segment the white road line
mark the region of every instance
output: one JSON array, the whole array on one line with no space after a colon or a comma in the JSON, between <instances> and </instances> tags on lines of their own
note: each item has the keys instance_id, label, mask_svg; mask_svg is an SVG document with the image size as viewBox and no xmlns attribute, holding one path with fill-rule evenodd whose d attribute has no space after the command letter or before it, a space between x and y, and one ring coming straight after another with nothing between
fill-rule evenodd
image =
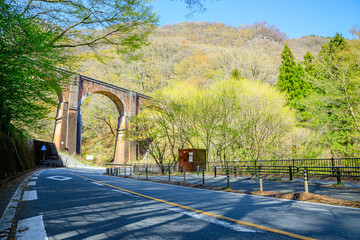
<instances>
[{"instance_id":1,"label":"white road line","mask_svg":"<svg viewBox=\"0 0 360 240\"><path fill-rule=\"evenodd\" d=\"M0 220L0 239L6 239L9 237L11 229L12 222L14 218L18 204L21 198L21 194L25 186L25 182L26 182L34 175L31 175L25 179L18 187L15 192L12 198L6 208Z\"/></svg>"},{"instance_id":2,"label":"white road line","mask_svg":"<svg viewBox=\"0 0 360 240\"><path fill-rule=\"evenodd\" d=\"M37 180L39 178L37 177L33 177L29 180Z\"/></svg>"},{"instance_id":3,"label":"white road line","mask_svg":"<svg viewBox=\"0 0 360 240\"><path fill-rule=\"evenodd\" d=\"M7 239L10 233L11 225L12 225L12 221L15 215L18 203L19 202L24 185L24 183L22 183L17 189L14 194L0 220L0 239Z\"/></svg>"},{"instance_id":4,"label":"white road line","mask_svg":"<svg viewBox=\"0 0 360 240\"><path fill-rule=\"evenodd\" d=\"M92 183L99 186L105 186L103 184L95 182L90 182Z\"/></svg>"},{"instance_id":5,"label":"white road line","mask_svg":"<svg viewBox=\"0 0 360 240\"><path fill-rule=\"evenodd\" d=\"M46 177L46 178L59 181L64 181L72 179L72 177L58 176L49 176L51 177Z\"/></svg>"},{"instance_id":6,"label":"white road line","mask_svg":"<svg viewBox=\"0 0 360 240\"><path fill-rule=\"evenodd\" d=\"M132 194L119 190L112 190L112 191L121 193L122 194L132 197L137 198L141 197L133 194Z\"/></svg>"},{"instance_id":7,"label":"white road line","mask_svg":"<svg viewBox=\"0 0 360 240\"><path fill-rule=\"evenodd\" d=\"M200 220L208 222L214 224L219 225L226 228L240 232L250 232L254 233L256 232L260 232L253 229L244 227L238 224L232 223L222 220L221 220L211 217L193 212L188 211L178 208L166 208L171 211L172 211L189 216Z\"/></svg>"},{"instance_id":8,"label":"white road line","mask_svg":"<svg viewBox=\"0 0 360 240\"><path fill-rule=\"evenodd\" d=\"M37 240L48 239L45 228L42 215L38 216L37 216L18 221L17 229L15 237L15 239L22 240L35 239Z\"/></svg>"},{"instance_id":9,"label":"white road line","mask_svg":"<svg viewBox=\"0 0 360 240\"><path fill-rule=\"evenodd\" d=\"M31 190L33 191L24 191L23 197L22 200L25 201L37 200L38 199L37 195L37 191L35 190Z\"/></svg>"},{"instance_id":10,"label":"white road line","mask_svg":"<svg viewBox=\"0 0 360 240\"><path fill-rule=\"evenodd\" d=\"M36 181L31 181L27 183L27 186L35 186L36 185Z\"/></svg>"}]
</instances>

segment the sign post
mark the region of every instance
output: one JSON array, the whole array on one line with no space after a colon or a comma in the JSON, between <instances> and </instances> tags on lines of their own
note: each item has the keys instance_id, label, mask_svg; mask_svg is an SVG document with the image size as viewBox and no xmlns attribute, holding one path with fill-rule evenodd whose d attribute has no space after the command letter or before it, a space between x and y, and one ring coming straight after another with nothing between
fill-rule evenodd
<instances>
[{"instance_id":1,"label":"sign post","mask_svg":"<svg viewBox=\"0 0 360 240\"><path fill-rule=\"evenodd\" d=\"M41 149L42 152L43 150L43 164L45 161L45 157L46 147L44 144Z\"/></svg>"}]
</instances>

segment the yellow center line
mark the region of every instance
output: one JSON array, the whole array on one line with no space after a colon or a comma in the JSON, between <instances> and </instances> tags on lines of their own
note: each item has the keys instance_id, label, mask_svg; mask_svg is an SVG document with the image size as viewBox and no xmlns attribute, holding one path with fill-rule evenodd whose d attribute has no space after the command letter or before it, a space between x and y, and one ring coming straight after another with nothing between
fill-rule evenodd
<instances>
[{"instance_id":1,"label":"yellow center line","mask_svg":"<svg viewBox=\"0 0 360 240\"><path fill-rule=\"evenodd\" d=\"M275 233L287 236L298 239L305 240L315 240L315 239L284 231L267 227L251 223L236 219L220 215L213 213L200 210L196 209L186 206L160 199L145 195L125 189L121 188L102 182L79 175L72 172L71 173L71 174L105 185L110 187L113 188L136 195L167 204L188 210L194 212L215 218L239 224L245 226L260 229L266 231Z\"/></svg>"}]
</instances>

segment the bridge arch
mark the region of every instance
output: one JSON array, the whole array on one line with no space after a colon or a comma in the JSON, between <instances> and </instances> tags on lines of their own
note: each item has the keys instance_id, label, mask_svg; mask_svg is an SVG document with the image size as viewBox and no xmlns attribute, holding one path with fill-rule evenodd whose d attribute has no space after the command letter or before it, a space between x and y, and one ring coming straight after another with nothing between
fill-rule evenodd
<instances>
[{"instance_id":1,"label":"bridge arch","mask_svg":"<svg viewBox=\"0 0 360 240\"><path fill-rule=\"evenodd\" d=\"M139 146L134 142L127 141L125 138L125 131L127 130L129 121L131 116L137 115L144 102L151 98L147 96L124 88L123 88L82 75L76 75L70 85L64 89L59 98L60 102L56 118L53 141L59 150L68 152L70 154L81 154L81 105L85 98L91 94L96 93L104 95L110 99L115 105L119 113L117 128L116 141L114 156L114 163L125 163L132 159L136 159L139 155Z\"/></svg>"},{"instance_id":2,"label":"bridge arch","mask_svg":"<svg viewBox=\"0 0 360 240\"><path fill-rule=\"evenodd\" d=\"M113 102L118 111L119 115L119 117L124 116L126 111L126 107L123 101L117 96L110 92L106 91L96 91L92 92L86 92L80 99L78 103L78 109L81 109L81 106L84 100L89 96L93 94L100 94L107 97L109 99Z\"/></svg>"}]
</instances>

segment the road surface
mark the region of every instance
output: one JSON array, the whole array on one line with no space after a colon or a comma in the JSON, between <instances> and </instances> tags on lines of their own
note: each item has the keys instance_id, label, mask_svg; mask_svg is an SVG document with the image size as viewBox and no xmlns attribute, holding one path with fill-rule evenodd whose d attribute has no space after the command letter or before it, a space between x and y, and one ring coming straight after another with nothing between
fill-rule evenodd
<instances>
[{"instance_id":1,"label":"road surface","mask_svg":"<svg viewBox=\"0 0 360 240\"><path fill-rule=\"evenodd\" d=\"M319 204L249 195L181 187L177 186L102 175L104 170L94 169L65 168L41 170L26 182L22 199L18 204L13 225L13 236L17 239L173 239L290 239L294 238L303 239L359 239L360 233L360 209Z\"/></svg>"}]
</instances>

